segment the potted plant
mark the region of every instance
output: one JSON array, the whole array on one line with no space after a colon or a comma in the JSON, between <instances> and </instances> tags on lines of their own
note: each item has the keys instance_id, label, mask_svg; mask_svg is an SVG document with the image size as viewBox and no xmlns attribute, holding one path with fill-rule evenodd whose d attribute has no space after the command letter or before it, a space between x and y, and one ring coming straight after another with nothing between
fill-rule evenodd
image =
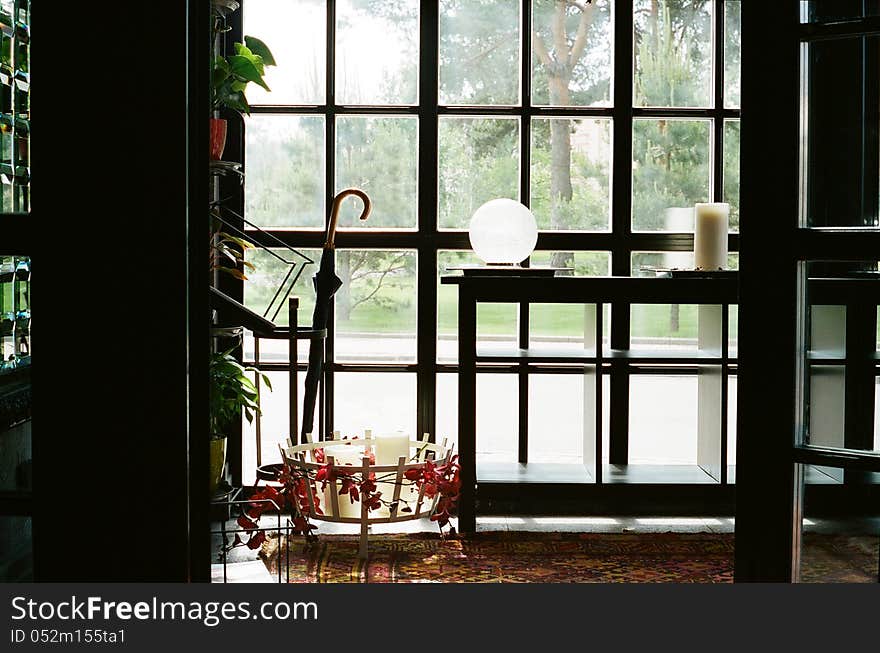
<instances>
[{"instance_id":1,"label":"potted plant","mask_svg":"<svg viewBox=\"0 0 880 653\"><path fill-rule=\"evenodd\" d=\"M271 384L268 377L255 368L243 365L233 357L231 349L226 351L213 353L210 362L210 390L209 394L211 439L210 454L210 487L211 495L215 492L219 483L225 462L227 432L243 414L249 423L253 422L254 415L260 413L259 400L259 393L253 380L247 374L252 372L258 375L271 391Z\"/></svg>"},{"instance_id":2,"label":"potted plant","mask_svg":"<svg viewBox=\"0 0 880 653\"><path fill-rule=\"evenodd\" d=\"M266 89L271 90L264 80L265 66L275 65L275 60L268 47L259 39L245 35L245 43L234 43L235 54L228 57L219 56L215 59L212 72L212 109L216 111L227 108L249 115L249 105L245 95L246 86L252 82ZM212 160L219 160L225 147L227 124L225 119L212 117L210 127L210 155Z\"/></svg>"}]
</instances>

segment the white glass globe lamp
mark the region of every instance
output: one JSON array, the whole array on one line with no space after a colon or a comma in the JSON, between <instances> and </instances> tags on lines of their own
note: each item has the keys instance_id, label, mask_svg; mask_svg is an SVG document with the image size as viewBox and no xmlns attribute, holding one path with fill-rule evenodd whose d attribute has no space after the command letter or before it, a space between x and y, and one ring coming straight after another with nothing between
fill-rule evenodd
<instances>
[{"instance_id":1,"label":"white glass globe lamp","mask_svg":"<svg viewBox=\"0 0 880 653\"><path fill-rule=\"evenodd\" d=\"M537 243L538 232L535 217L527 207L512 199L501 198L491 200L479 207L472 216L469 227L469 235L470 243L476 255L488 265L518 265L531 255Z\"/></svg>"}]
</instances>

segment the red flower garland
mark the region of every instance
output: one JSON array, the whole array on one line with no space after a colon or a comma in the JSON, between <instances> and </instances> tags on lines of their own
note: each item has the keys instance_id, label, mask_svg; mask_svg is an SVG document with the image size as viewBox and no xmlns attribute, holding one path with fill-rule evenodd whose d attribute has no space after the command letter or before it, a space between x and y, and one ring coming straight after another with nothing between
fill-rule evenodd
<instances>
[{"instance_id":1,"label":"red flower garland","mask_svg":"<svg viewBox=\"0 0 880 653\"><path fill-rule=\"evenodd\" d=\"M339 495L348 495L351 503L362 501L369 511L379 510L384 504L391 508L395 502L382 500L382 491L377 490L377 481L375 473L370 473L366 479L357 467L349 471L340 466L327 464L321 465L312 478L305 470L284 465L276 480L281 487L267 486L257 489L250 498L250 502L237 519L237 524L248 536L245 541L237 533L232 543L223 545L227 552L238 546L246 546L255 551L266 539L265 530L260 530L259 521L264 512L289 509L293 534L305 536L309 542L317 538L312 532L317 527L309 522L310 506L317 514L322 515L318 493L313 491L311 507L307 483L321 483L322 492L329 483L339 481ZM407 480L414 483L420 494L431 499L439 495L434 513L429 519L437 523L442 535L456 509L460 494L460 466L456 455L441 464L429 459L420 467L407 470L404 475ZM315 450L315 460L324 463L324 451L320 448ZM400 512L413 512L409 505L403 505ZM449 534L454 534L456 529L449 527Z\"/></svg>"}]
</instances>

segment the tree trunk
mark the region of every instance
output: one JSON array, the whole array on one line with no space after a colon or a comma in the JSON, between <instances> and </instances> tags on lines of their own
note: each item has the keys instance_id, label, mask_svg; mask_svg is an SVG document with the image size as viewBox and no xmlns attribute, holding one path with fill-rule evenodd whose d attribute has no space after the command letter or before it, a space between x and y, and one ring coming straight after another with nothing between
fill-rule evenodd
<instances>
[{"instance_id":1,"label":"tree trunk","mask_svg":"<svg viewBox=\"0 0 880 653\"><path fill-rule=\"evenodd\" d=\"M550 121L551 171L550 189L551 201L551 230L570 229L569 218L571 211L570 205L573 195L571 177L571 121L558 119ZM550 77L550 93L552 105L565 106L570 103L568 75ZM574 257L573 252L554 252L549 265L556 267L571 267Z\"/></svg>"},{"instance_id":2,"label":"tree trunk","mask_svg":"<svg viewBox=\"0 0 880 653\"><path fill-rule=\"evenodd\" d=\"M337 250L336 255L336 272L338 276L342 281L342 285L336 293L336 312L338 320L342 321L346 321L350 320L352 303L351 298L351 252L343 250Z\"/></svg>"}]
</instances>

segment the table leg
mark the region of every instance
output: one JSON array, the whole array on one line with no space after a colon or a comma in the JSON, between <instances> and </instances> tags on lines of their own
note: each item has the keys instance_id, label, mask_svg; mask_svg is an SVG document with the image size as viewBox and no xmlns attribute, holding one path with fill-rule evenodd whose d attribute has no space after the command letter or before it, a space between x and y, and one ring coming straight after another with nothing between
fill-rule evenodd
<instances>
[{"instance_id":1,"label":"table leg","mask_svg":"<svg viewBox=\"0 0 880 653\"><path fill-rule=\"evenodd\" d=\"M458 523L459 531L463 533L473 533L476 529L476 354L476 302L472 294L460 287L459 292L458 334L459 339L459 460L461 467L461 490L458 510L459 518Z\"/></svg>"}]
</instances>

